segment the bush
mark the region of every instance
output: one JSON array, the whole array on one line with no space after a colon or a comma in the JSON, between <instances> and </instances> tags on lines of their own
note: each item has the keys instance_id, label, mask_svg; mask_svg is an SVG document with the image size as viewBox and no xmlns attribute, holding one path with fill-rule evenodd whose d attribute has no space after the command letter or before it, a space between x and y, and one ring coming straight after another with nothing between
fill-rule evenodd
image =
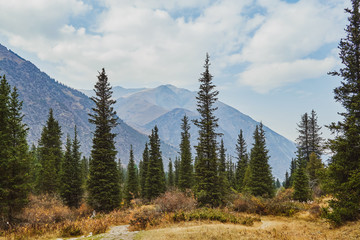
<instances>
[{"instance_id":1,"label":"bush","mask_svg":"<svg viewBox=\"0 0 360 240\"><path fill-rule=\"evenodd\" d=\"M160 211L156 206L149 205L147 206L143 206L139 208L134 210L131 217L130 218L130 226L132 230L141 230L145 229L150 225L156 225L161 216L162 215Z\"/></svg>"},{"instance_id":2,"label":"bush","mask_svg":"<svg viewBox=\"0 0 360 240\"><path fill-rule=\"evenodd\" d=\"M77 225L71 222L69 222L65 224L64 225L60 232L61 232L61 237L68 237L79 236L83 234L83 233L80 227Z\"/></svg>"},{"instance_id":3,"label":"bush","mask_svg":"<svg viewBox=\"0 0 360 240\"><path fill-rule=\"evenodd\" d=\"M176 190L174 191L169 191L165 193L159 197L153 202L157 205L158 205L161 212L175 212L180 210L187 211L195 209L197 203L193 196L192 192L184 193L180 191Z\"/></svg>"}]
</instances>

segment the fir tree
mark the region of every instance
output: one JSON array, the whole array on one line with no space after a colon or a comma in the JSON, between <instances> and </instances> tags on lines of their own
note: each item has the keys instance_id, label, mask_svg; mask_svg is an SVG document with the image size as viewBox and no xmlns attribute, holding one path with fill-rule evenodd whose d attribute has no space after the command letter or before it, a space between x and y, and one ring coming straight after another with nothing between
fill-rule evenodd
<instances>
[{"instance_id":1,"label":"fir tree","mask_svg":"<svg viewBox=\"0 0 360 240\"><path fill-rule=\"evenodd\" d=\"M225 152L226 150L224 146L223 140L221 140L219 154L219 163L218 168L219 180L221 196L225 196L229 191L229 183L226 170L226 156Z\"/></svg>"},{"instance_id":2,"label":"fir tree","mask_svg":"<svg viewBox=\"0 0 360 240\"><path fill-rule=\"evenodd\" d=\"M181 128L182 130L181 134L180 153L181 160L180 161L179 182L179 188L182 190L189 189L192 187L193 183L193 174L192 157L191 153L190 136L189 130L190 130L189 120L187 116L185 115L182 120Z\"/></svg>"},{"instance_id":3,"label":"fir tree","mask_svg":"<svg viewBox=\"0 0 360 240\"><path fill-rule=\"evenodd\" d=\"M72 143L69 134L67 137L66 148L63 161L61 175L61 185L60 194L66 206L78 208L81 202L83 193L82 185L81 170L80 163L81 153L79 152L80 144L77 138L77 131L75 125L75 133L73 142Z\"/></svg>"},{"instance_id":4,"label":"fir tree","mask_svg":"<svg viewBox=\"0 0 360 240\"><path fill-rule=\"evenodd\" d=\"M231 188L236 189L237 187L236 177L235 175L236 169L235 165L232 161L232 158L229 154L227 157L227 168L226 173L227 171L227 177L229 185Z\"/></svg>"},{"instance_id":5,"label":"fir tree","mask_svg":"<svg viewBox=\"0 0 360 240\"><path fill-rule=\"evenodd\" d=\"M328 186L335 199L329 203L333 210L329 217L334 223L339 224L348 220L355 220L359 216L360 210L360 147L360 50L360 15L359 10L360 0L352 0L352 9L346 9L346 12L350 14L348 27L345 30L347 34L346 38L341 39L339 46L340 51L339 55L344 65L339 71L330 73L331 75L340 76L342 79L340 87L334 89L335 100L341 103L345 110L341 115L344 119L337 123L331 123L330 128L336 135L335 139L330 140L330 149L334 154L331 159L328 169L329 175Z\"/></svg>"},{"instance_id":6,"label":"fir tree","mask_svg":"<svg viewBox=\"0 0 360 240\"><path fill-rule=\"evenodd\" d=\"M22 102L18 99L19 97L15 86L10 94L10 88L4 75L0 83L0 100L5 102L0 103L0 112L5 115L0 116L0 122L4 124L0 128L0 145L3 149L0 150L0 173L2 174L0 178L0 215L6 220L12 223L15 214L21 211L28 201L28 195L31 189L30 186L30 173L29 175L30 159L26 138L27 134L27 129L26 125L22 123L24 115L21 113L22 107Z\"/></svg>"},{"instance_id":7,"label":"fir tree","mask_svg":"<svg viewBox=\"0 0 360 240\"><path fill-rule=\"evenodd\" d=\"M310 155L310 159L308 163L307 164L306 169L309 176L310 185L312 189L318 186L319 186L321 180L324 175L324 173L325 169L321 159L319 158L315 152L312 152Z\"/></svg>"},{"instance_id":8,"label":"fir tree","mask_svg":"<svg viewBox=\"0 0 360 240\"><path fill-rule=\"evenodd\" d=\"M275 186L276 184L276 189L279 189L281 186L281 184L278 178L277 178L276 182Z\"/></svg>"},{"instance_id":9,"label":"fir tree","mask_svg":"<svg viewBox=\"0 0 360 240\"><path fill-rule=\"evenodd\" d=\"M146 142L145 147L143 153L143 158L141 162L140 175L140 182L141 196L142 198L146 197L145 190L146 179L148 174L149 162L149 152L148 145Z\"/></svg>"},{"instance_id":10,"label":"fir tree","mask_svg":"<svg viewBox=\"0 0 360 240\"><path fill-rule=\"evenodd\" d=\"M172 189L170 188L174 187L174 176L172 163L171 159L169 159L168 172L168 180L167 182L168 188Z\"/></svg>"},{"instance_id":11,"label":"fir tree","mask_svg":"<svg viewBox=\"0 0 360 240\"><path fill-rule=\"evenodd\" d=\"M130 201L135 198L137 198L139 194L138 193L139 184L137 175L137 171L135 163L133 153L133 149L131 144L130 152L130 156L128 165L127 169L126 188L125 193L125 197L124 195L127 204L130 204Z\"/></svg>"},{"instance_id":12,"label":"fir tree","mask_svg":"<svg viewBox=\"0 0 360 240\"><path fill-rule=\"evenodd\" d=\"M60 172L62 161L62 155L61 128L57 120L54 118L52 109L50 109L48 118L46 124L43 128L40 139L38 147L39 151L39 155L41 167L39 174L37 185L37 191L43 193L55 193L59 192L60 188Z\"/></svg>"},{"instance_id":13,"label":"fir tree","mask_svg":"<svg viewBox=\"0 0 360 240\"><path fill-rule=\"evenodd\" d=\"M297 143L306 161L309 161L309 157L311 152L310 147L310 124L309 117L307 113L305 113L301 116L301 120L299 124L298 123L298 128L299 136L296 140Z\"/></svg>"},{"instance_id":14,"label":"fir tree","mask_svg":"<svg viewBox=\"0 0 360 240\"><path fill-rule=\"evenodd\" d=\"M310 161L310 156L313 151L317 156L319 158L321 157L322 153L323 138L321 136L321 131L320 133L321 128L318 124L317 115L315 111L313 109L309 118L309 149L310 153L309 158Z\"/></svg>"},{"instance_id":15,"label":"fir tree","mask_svg":"<svg viewBox=\"0 0 360 240\"><path fill-rule=\"evenodd\" d=\"M85 185L86 186L89 175L89 161L84 155L81 160L81 177L82 185L83 187L81 188L85 189Z\"/></svg>"},{"instance_id":16,"label":"fir tree","mask_svg":"<svg viewBox=\"0 0 360 240\"><path fill-rule=\"evenodd\" d=\"M175 168L174 175L174 185L175 187L179 187L180 172L181 164L181 160L177 157L176 156L174 163L174 170Z\"/></svg>"},{"instance_id":17,"label":"fir tree","mask_svg":"<svg viewBox=\"0 0 360 240\"><path fill-rule=\"evenodd\" d=\"M293 195L293 199L296 200L303 202L309 200L311 196L311 194L309 186L309 180L308 176L306 172L306 160L303 156L301 152L301 149L299 147L298 152L297 158L298 166L294 174L293 185L294 191Z\"/></svg>"},{"instance_id":18,"label":"fir tree","mask_svg":"<svg viewBox=\"0 0 360 240\"><path fill-rule=\"evenodd\" d=\"M273 178L271 172L271 168L268 162L269 157L268 155L268 151L266 148L265 138L265 134L262 123L256 127L254 134L254 142L252 150L251 148L250 161L249 163L251 172L250 175L250 179L248 187L251 193L256 196L264 196L269 197L273 196L274 191L273 186Z\"/></svg>"},{"instance_id":19,"label":"fir tree","mask_svg":"<svg viewBox=\"0 0 360 240\"><path fill-rule=\"evenodd\" d=\"M237 190L241 192L243 188L244 184L243 182L248 163L248 158L246 142L245 141L242 130L240 130L240 132L238 136L236 147L236 157L238 161L237 164L236 173L236 177L237 187L236 185Z\"/></svg>"},{"instance_id":20,"label":"fir tree","mask_svg":"<svg viewBox=\"0 0 360 240\"><path fill-rule=\"evenodd\" d=\"M293 184L293 180L295 172L297 168L297 164L296 159L292 159L290 165L290 173L289 182L291 187Z\"/></svg>"},{"instance_id":21,"label":"fir tree","mask_svg":"<svg viewBox=\"0 0 360 240\"><path fill-rule=\"evenodd\" d=\"M91 160L89 166L88 195L88 201L91 207L98 211L102 211L109 212L116 208L120 205L120 195L119 176L115 159L117 153L114 140L116 134L112 133L112 129L118 124L116 114L112 106L116 101L111 99L112 95L111 87L104 69L99 73L98 80L95 86L95 91L96 95L90 99L95 103L95 107L92 109L93 113L88 115L90 116L89 122L95 125L95 130L93 140L93 144L91 152Z\"/></svg>"},{"instance_id":22,"label":"fir tree","mask_svg":"<svg viewBox=\"0 0 360 240\"><path fill-rule=\"evenodd\" d=\"M146 198L150 200L155 198L159 196L160 194L165 192L166 188L165 179L165 173L164 173L162 157L160 149L160 140L158 134L158 129L156 125L152 131L152 132L152 133L149 137L149 143L150 147L149 154L149 161L148 172L146 180L145 187Z\"/></svg>"},{"instance_id":23,"label":"fir tree","mask_svg":"<svg viewBox=\"0 0 360 240\"><path fill-rule=\"evenodd\" d=\"M288 171L286 171L285 176L285 181L283 182L283 186L286 190L287 189L291 187L289 175Z\"/></svg>"},{"instance_id":24,"label":"fir tree","mask_svg":"<svg viewBox=\"0 0 360 240\"><path fill-rule=\"evenodd\" d=\"M214 90L215 86L212 82L212 76L209 71L210 61L208 53L205 60L204 71L201 78L199 79L200 85L196 100L197 98L197 110L200 115L200 119L195 120L194 123L199 129L198 131L199 135L198 139L198 143L196 147L197 157L196 170L195 168L196 178L196 183L195 192L200 204L207 205L216 206L220 204L222 198L219 183L219 179L217 171L217 143L216 139L219 134L215 132L218 125L218 120L213 113L218 109L213 106L217 100L218 91Z\"/></svg>"}]
</instances>

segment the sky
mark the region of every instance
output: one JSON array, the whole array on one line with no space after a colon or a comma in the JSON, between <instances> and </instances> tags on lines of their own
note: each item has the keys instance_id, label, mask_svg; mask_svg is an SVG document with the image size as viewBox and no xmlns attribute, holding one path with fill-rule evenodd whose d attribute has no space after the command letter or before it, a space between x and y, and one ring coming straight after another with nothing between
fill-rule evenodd
<instances>
[{"instance_id":1,"label":"sky","mask_svg":"<svg viewBox=\"0 0 360 240\"><path fill-rule=\"evenodd\" d=\"M333 100L333 89L340 85L341 78L327 76L327 72L339 69L341 65L338 55L338 43L345 35L344 29L347 23L347 15L343 9L350 6L350 0L177 0L19 0L0 0L0 43L34 64L51 77L73 88L92 89L96 81L98 72L104 67L108 75L111 85L129 88L154 87L164 84L169 84L195 91L200 87L198 80L202 72L206 53L210 55L210 72L214 76L213 81L220 93L218 98L293 141L298 137L297 128L301 115L314 109L318 116L318 122L322 126L341 119L337 113L343 111L341 105ZM322 131L325 138L331 137L329 131L323 126Z\"/></svg>"}]
</instances>

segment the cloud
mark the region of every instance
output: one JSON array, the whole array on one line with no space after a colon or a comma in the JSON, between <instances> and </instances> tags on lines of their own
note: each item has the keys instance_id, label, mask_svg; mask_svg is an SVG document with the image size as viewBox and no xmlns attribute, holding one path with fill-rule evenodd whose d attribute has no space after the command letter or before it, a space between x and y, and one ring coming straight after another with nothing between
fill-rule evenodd
<instances>
[{"instance_id":1,"label":"cloud","mask_svg":"<svg viewBox=\"0 0 360 240\"><path fill-rule=\"evenodd\" d=\"M0 33L8 38L11 45L37 54L39 58L47 62L52 62L56 68L50 75L63 83L79 88L91 88L96 79L97 71L105 67L113 85L134 86L152 86L162 83L170 83L184 87L196 86L202 69L205 53L210 52L213 74L219 78L226 76L242 84L250 86L259 92L265 92L277 87L307 78L319 77L322 71L328 71L327 67L332 66L333 60L328 56L324 56L320 59L314 59L309 56L327 44L336 42L339 38L338 28L343 29L343 1L301 0L295 5L276 0L226 0L222 1L200 0L169 1L165 0L137 0L129 1L103 0L96 3L89 1L72 0L1 1L0 6L3 10L0 19L3 26ZM76 21L78 16L86 16L87 20L84 24ZM96 4L103 5L101 11L97 11ZM185 16L184 11L194 13ZM248 66L244 71L243 67L235 68L244 65ZM229 68L233 69L231 73L227 72ZM315 63L320 65L316 70Z\"/></svg>"}]
</instances>

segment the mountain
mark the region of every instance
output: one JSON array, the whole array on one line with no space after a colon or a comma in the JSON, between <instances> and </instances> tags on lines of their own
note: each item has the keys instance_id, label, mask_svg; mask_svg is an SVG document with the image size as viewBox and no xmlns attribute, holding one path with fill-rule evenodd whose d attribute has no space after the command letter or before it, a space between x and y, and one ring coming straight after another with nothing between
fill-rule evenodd
<instances>
[{"instance_id":1,"label":"mountain","mask_svg":"<svg viewBox=\"0 0 360 240\"><path fill-rule=\"evenodd\" d=\"M114 107L118 114L126 123L145 134L149 134L152 128L157 125L159 129L159 135L162 140L174 147L178 148L180 142L181 120L185 114L191 119L195 119L199 117L196 108L196 93L188 90L170 85L163 85L155 88L140 90L128 95L120 97ZM253 133L258 122L234 108L220 101L215 104L218 109L215 114L219 119L219 125L218 132L223 133L224 144L227 149L227 153L235 157L235 146L240 129L242 129L248 148L249 152L253 142ZM276 178L283 179L286 171L289 168L291 159L295 156L296 147L294 143L265 126L264 126L269 154L271 157L269 161L272 168L273 173ZM190 126L191 140L192 145L196 145L197 139L197 129L191 122Z\"/></svg>"},{"instance_id":2,"label":"mountain","mask_svg":"<svg viewBox=\"0 0 360 240\"><path fill-rule=\"evenodd\" d=\"M55 118L59 121L63 134L62 139L64 143L67 134L73 136L74 126L76 125L79 132L79 139L81 143L81 150L85 156L89 156L92 144L92 133L95 127L88 122L88 114L94 106L93 102L84 94L76 90L62 84L49 77L46 73L42 72L34 65L0 44L0 74L5 75L10 84L17 87L19 91L19 96L23 103L24 122L28 125L29 129L28 140L30 144L37 144L48 116L49 108L53 109ZM129 157L130 145L133 145L135 159L138 161L142 158L142 153L146 141L148 141L148 137L126 124L123 120L119 119L119 124L114 131L118 134L115 140L118 154L123 163L127 163ZM174 157L177 150L162 141L162 151L165 158ZM130 89L114 88L118 97L125 96L130 93L140 91L145 89ZM94 77L94 84L98 80Z\"/></svg>"}]
</instances>

